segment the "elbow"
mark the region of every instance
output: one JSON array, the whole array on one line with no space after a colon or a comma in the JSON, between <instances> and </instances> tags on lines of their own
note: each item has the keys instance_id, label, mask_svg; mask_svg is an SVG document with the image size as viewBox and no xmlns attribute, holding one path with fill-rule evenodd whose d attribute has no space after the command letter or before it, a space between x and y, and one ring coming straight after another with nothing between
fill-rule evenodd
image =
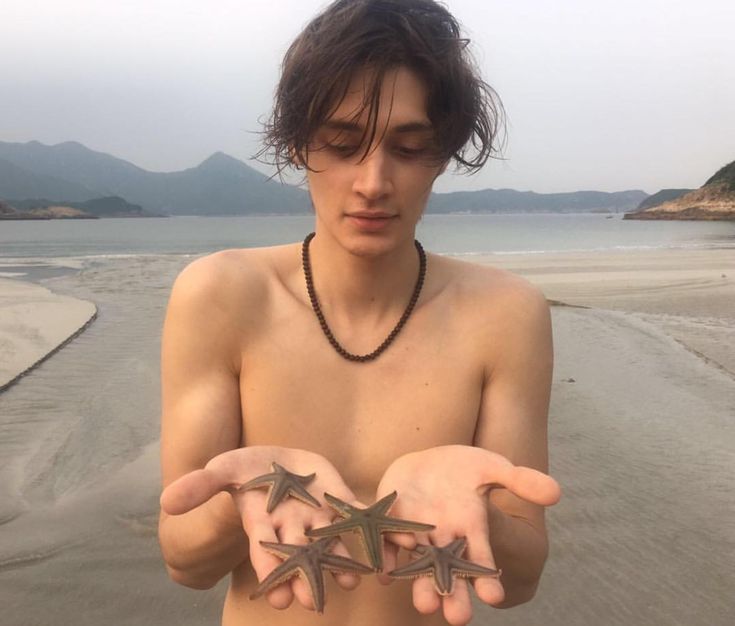
<instances>
[{"instance_id":1,"label":"elbow","mask_svg":"<svg viewBox=\"0 0 735 626\"><path fill-rule=\"evenodd\" d=\"M175 568L166 563L166 569L169 577L173 582L192 589L201 590L207 590L213 588L221 578L203 575L199 573Z\"/></svg>"}]
</instances>

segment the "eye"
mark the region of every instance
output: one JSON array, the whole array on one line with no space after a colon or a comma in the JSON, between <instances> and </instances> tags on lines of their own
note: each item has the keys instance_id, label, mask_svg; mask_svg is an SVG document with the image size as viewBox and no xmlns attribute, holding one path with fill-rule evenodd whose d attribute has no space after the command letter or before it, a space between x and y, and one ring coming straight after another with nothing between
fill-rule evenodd
<instances>
[{"instance_id":1,"label":"eye","mask_svg":"<svg viewBox=\"0 0 735 626\"><path fill-rule=\"evenodd\" d=\"M356 153L359 149L359 145L349 144L341 144L327 143L326 146L329 150L336 154L340 156L350 156Z\"/></svg>"},{"instance_id":2,"label":"eye","mask_svg":"<svg viewBox=\"0 0 735 626\"><path fill-rule=\"evenodd\" d=\"M396 146L395 151L398 155L409 158L414 157L418 157L424 155L426 151L426 147Z\"/></svg>"}]
</instances>

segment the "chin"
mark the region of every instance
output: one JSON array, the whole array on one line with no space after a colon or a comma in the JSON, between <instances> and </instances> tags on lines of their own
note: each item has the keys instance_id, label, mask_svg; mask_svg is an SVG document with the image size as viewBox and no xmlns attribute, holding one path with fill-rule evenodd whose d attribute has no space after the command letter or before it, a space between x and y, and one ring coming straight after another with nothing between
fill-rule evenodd
<instances>
[{"instance_id":1,"label":"chin","mask_svg":"<svg viewBox=\"0 0 735 626\"><path fill-rule=\"evenodd\" d=\"M380 235L361 233L355 233L342 241L342 245L347 251L356 256L366 258L382 256L392 252L401 246L401 240L394 235L392 236L382 233ZM409 240L413 243L413 237Z\"/></svg>"}]
</instances>

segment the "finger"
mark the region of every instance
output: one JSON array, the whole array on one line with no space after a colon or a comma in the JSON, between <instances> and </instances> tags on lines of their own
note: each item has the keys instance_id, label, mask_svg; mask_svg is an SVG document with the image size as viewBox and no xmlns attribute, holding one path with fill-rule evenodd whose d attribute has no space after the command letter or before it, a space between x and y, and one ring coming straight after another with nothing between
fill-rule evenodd
<instances>
[{"instance_id":1,"label":"finger","mask_svg":"<svg viewBox=\"0 0 735 626\"><path fill-rule=\"evenodd\" d=\"M260 545L260 541L279 542L275 531L269 522L267 516L263 516L262 521L249 524L250 550L251 563L259 581L263 581L283 560L268 551ZM270 590L266 595L268 601L274 609L287 609L293 601L293 593L290 584L284 583Z\"/></svg>"},{"instance_id":2,"label":"finger","mask_svg":"<svg viewBox=\"0 0 735 626\"><path fill-rule=\"evenodd\" d=\"M377 573L377 579L381 585L389 585L395 580L386 573L394 570L397 566L398 546L395 545L386 541L384 542L383 555L383 562L384 564L383 571Z\"/></svg>"},{"instance_id":3,"label":"finger","mask_svg":"<svg viewBox=\"0 0 735 626\"><path fill-rule=\"evenodd\" d=\"M307 582L299 575L290 579L290 588L297 601L305 608L309 610L314 610L315 606L311 590ZM308 540L304 537L303 528L292 524L286 524L280 531L282 543L301 545L307 544Z\"/></svg>"},{"instance_id":4,"label":"finger","mask_svg":"<svg viewBox=\"0 0 735 626\"><path fill-rule=\"evenodd\" d=\"M474 563L490 568L497 569L491 547L489 543L487 533L481 532L468 536L468 546L465 557ZM474 582L474 588L480 600L488 604L495 605L499 604L503 601L505 596L503 587L498 577L489 577L477 577Z\"/></svg>"},{"instance_id":5,"label":"finger","mask_svg":"<svg viewBox=\"0 0 735 626\"><path fill-rule=\"evenodd\" d=\"M385 533L384 537L386 541L386 545L392 544L407 550L412 550L416 548L417 543L428 543L428 532L412 533L400 533L392 532L390 533Z\"/></svg>"},{"instance_id":6,"label":"finger","mask_svg":"<svg viewBox=\"0 0 735 626\"><path fill-rule=\"evenodd\" d=\"M208 501L212 497L228 486L215 473L207 469L199 469L184 475L166 487L161 495L160 504L163 511L170 515L179 515L187 512Z\"/></svg>"},{"instance_id":7,"label":"finger","mask_svg":"<svg viewBox=\"0 0 735 626\"><path fill-rule=\"evenodd\" d=\"M441 606L441 598L435 589L431 578L427 577L420 577L414 581L412 592L414 605L418 612L425 614L430 614L436 612Z\"/></svg>"},{"instance_id":8,"label":"finger","mask_svg":"<svg viewBox=\"0 0 735 626\"><path fill-rule=\"evenodd\" d=\"M332 573L337 583L345 590L353 590L360 584L361 580L360 575L352 573ZM339 540L332 551L333 553L347 558L353 558L346 546Z\"/></svg>"},{"instance_id":9,"label":"finger","mask_svg":"<svg viewBox=\"0 0 735 626\"><path fill-rule=\"evenodd\" d=\"M443 613L446 621L453 626L463 626L469 623L472 617L472 609L469 591L466 580L458 578L454 582L454 587L452 595L442 597Z\"/></svg>"}]
</instances>

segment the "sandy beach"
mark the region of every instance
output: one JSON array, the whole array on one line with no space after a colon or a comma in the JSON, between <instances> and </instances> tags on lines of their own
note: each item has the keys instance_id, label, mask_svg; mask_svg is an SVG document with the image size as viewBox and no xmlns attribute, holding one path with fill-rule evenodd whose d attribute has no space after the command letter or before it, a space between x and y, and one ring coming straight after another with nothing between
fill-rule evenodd
<instances>
[{"instance_id":1,"label":"sandy beach","mask_svg":"<svg viewBox=\"0 0 735 626\"><path fill-rule=\"evenodd\" d=\"M52 354L85 328L94 318L97 312L94 303L57 294L40 285L0 277L0 391L13 383Z\"/></svg>"},{"instance_id":2,"label":"sandy beach","mask_svg":"<svg viewBox=\"0 0 735 626\"><path fill-rule=\"evenodd\" d=\"M550 417L551 473L563 484L564 499L548 513L552 553L537 597L529 604L504 612L477 605L475 625L556 625L621 624L720 626L732 624L735 544L735 249L663 249L618 252L492 255L468 259L516 271L541 288L552 303L556 360ZM71 337L97 312L97 318L80 334L0 394L0 621L4 626L114 624L198 625L218 623L226 581L206 593L186 589L169 582L159 556L155 532L158 492L158 359L160 330L170 283L190 258L174 255L105 260L83 265L79 272L45 279L42 285L0 278L0 356L0 382L9 381Z\"/></svg>"}]
</instances>

